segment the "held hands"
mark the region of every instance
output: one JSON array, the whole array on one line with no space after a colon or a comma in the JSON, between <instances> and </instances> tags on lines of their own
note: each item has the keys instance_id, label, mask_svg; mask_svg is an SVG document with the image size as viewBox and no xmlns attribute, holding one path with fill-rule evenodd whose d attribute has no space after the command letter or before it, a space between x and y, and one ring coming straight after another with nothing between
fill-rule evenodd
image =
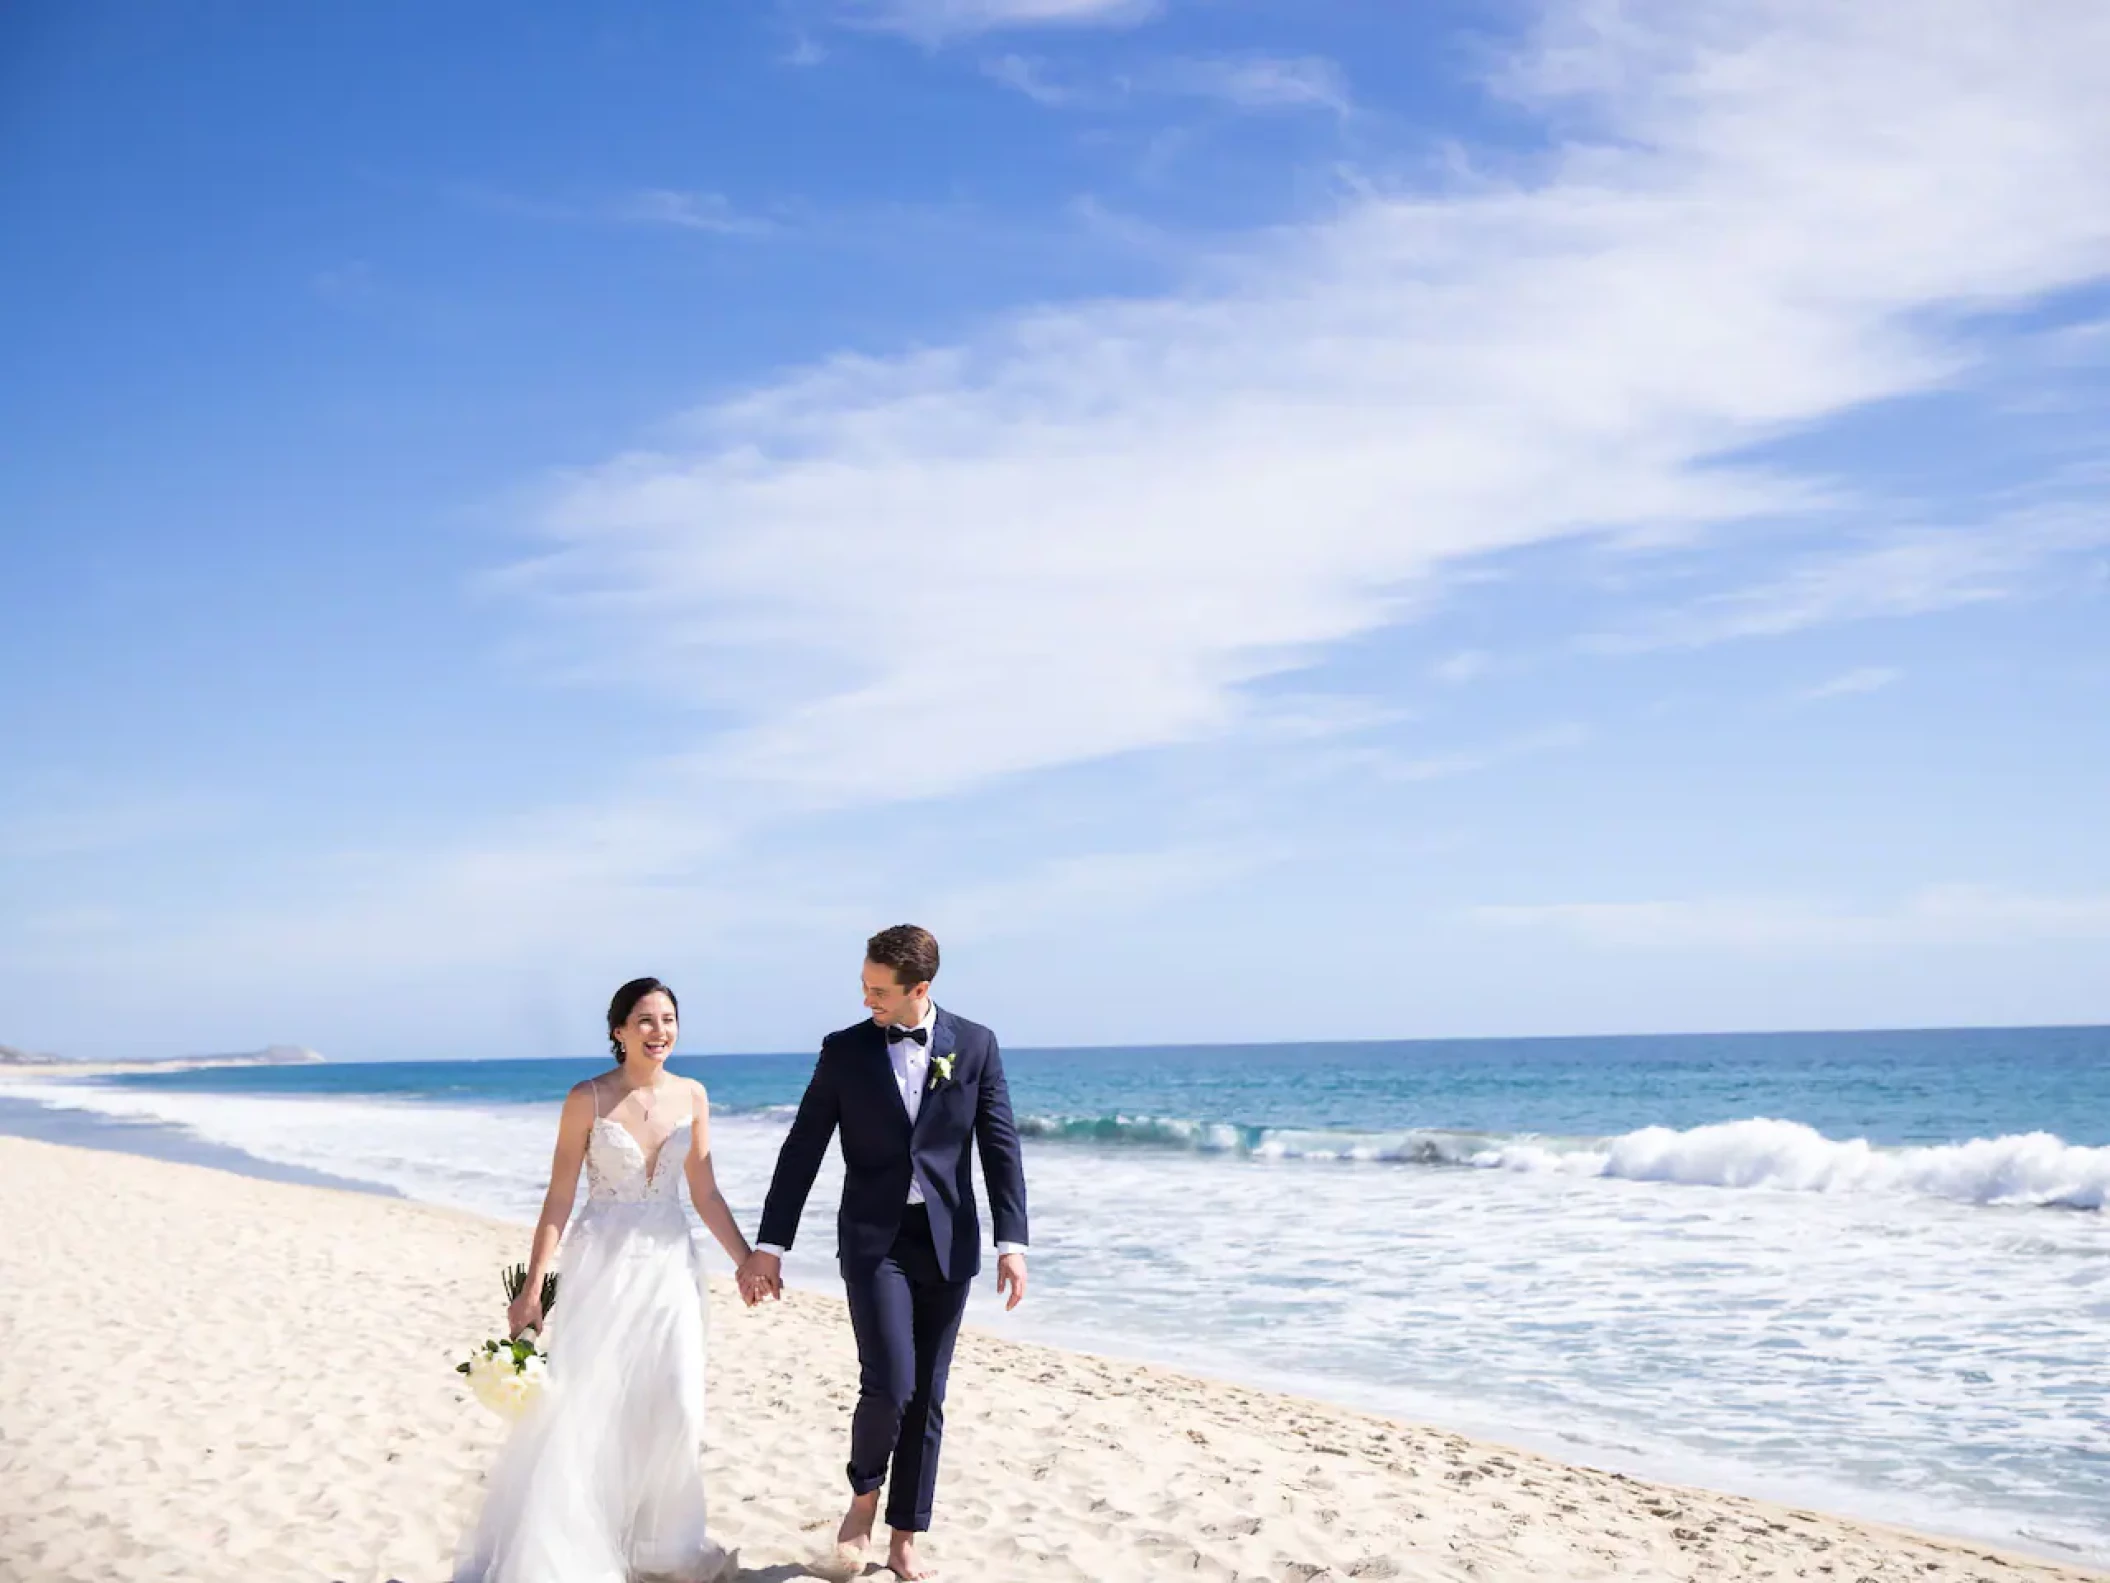
<instances>
[{"instance_id":1,"label":"held hands","mask_svg":"<svg viewBox=\"0 0 2110 1583\"><path fill-rule=\"evenodd\" d=\"M782 1291L781 1260L777 1255L756 1249L741 1263L736 1273L736 1280L743 1300L751 1307L766 1299L780 1300ZM998 1289L1006 1298L1005 1311L1015 1309L1025 1297L1028 1282L1025 1256L1020 1253L1005 1253L998 1260Z\"/></svg>"},{"instance_id":2,"label":"held hands","mask_svg":"<svg viewBox=\"0 0 2110 1583\"><path fill-rule=\"evenodd\" d=\"M750 1308L767 1298L780 1300L782 1290L781 1259L775 1254L755 1249L740 1265L735 1276L743 1299Z\"/></svg>"},{"instance_id":3,"label":"held hands","mask_svg":"<svg viewBox=\"0 0 2110 1583\"><path fill-rule=\"evenodd\" d=\"M997 1282L1000 1293L1009 1293L1004 1307L1007 1312L1016 1308L1025 1297L1027 1285L1026 1259L1023 1253L1006 1253L999 1256Z\"/></svg>"}]
</instances>

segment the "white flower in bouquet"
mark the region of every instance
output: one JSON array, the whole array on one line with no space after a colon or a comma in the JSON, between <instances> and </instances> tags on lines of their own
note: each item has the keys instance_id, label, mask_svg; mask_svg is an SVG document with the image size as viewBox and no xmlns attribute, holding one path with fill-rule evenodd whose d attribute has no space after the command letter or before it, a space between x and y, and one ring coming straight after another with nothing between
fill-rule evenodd
<instances>
[{"instance_id":1,"label":"white flower in bouquet","mask_svg":"<svg viewBox=\"0 0 2110 1583\"><path fill-rule=\"evenodd\" d=\"M537 1333L531 1329L510 1340L486 1339L455 1371L466 1376L473 1395L487 1409L507 1419L518 1419L535 1403L548 1383L547 1355L540 1348ZM504 1273L508 1298L517 1297L525 1285L526 1269L517 1265ZM541 1291L545 1314L554 1306L557 1277L545 1276Z\"/></svg>"},{"instance_id":2,"label":"white flower in bouquet","mask_svg":"<svg viewBox=\"0 0 2110 1583\"><path fill-rule=\"evenodd\" d=\"M547 1357L525 1341L511 1343L488 1340L456 1369L467 1376L473 1396L487 1409L507 1419L519 1419L538 1398L547 1385Z\"/></svg>"}]
</instances>

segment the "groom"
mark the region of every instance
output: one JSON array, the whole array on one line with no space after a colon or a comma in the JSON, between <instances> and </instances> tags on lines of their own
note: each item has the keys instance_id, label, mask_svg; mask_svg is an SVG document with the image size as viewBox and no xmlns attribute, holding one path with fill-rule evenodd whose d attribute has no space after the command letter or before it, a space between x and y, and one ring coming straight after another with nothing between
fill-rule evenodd
<instances>
[{"instance_id":1,"label":"groom","mask_svg":"<svg viewBox=\"0 0 2110 1583\"><path fill-rule=\"evenodd\" d=\"M1027 1205L1021 1155L996 1038L990 1030L937 1007L928 996L939 967L938 943L927 930L904 924L883 930L868 941L862 987L870 1019L828 1036L785 1142L767 1196L756 1247L738 1274L749 1302L781 1290L781 1257L794 1240L803 1207L832 1134L839 1128L845 1169L837 1248L862 1373L847 1470L853 1498L837 1542L860 1557L871 1539L882 1484L888 1484L889 1568L903 1580L926 1577L914 1555L916 1536L930 1527L950 1360L970 1286L980 1267L980 1227L971 1176L969 1140L978 1143L999 1256L998 1286L1014 1309L1026 1293Z\"/></svg>"}]
</instances>

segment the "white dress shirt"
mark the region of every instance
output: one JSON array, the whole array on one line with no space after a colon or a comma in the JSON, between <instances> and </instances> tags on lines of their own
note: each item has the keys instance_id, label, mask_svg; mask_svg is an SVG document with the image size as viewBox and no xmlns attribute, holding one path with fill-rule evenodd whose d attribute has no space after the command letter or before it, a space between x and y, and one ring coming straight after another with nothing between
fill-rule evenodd
<instances>
[{"instance_id":1,"label":"white dress shirt","mask_svg":"<svg viewBox=\"0 0 2110 1583\"><path fill-rule=\"evenodd\" d=\"M917 1119L928 1082L938 1009L935 1003L927 1001L923 1018L911 1028L920 1028L926 1036L921 1044L910 1038L886 1040L895 1083L912 1127ZM906 1202L912 1207L925 1204L925 1196L912 1171ZM1027 1244L1001 1241L996 1244L998 1255L1025 1254ZM783 1257L785 1250L772 1244L756 1244L756 1249Z\"/></svg>"},{"instance_id":2,"label":"white dress shirt","mask_svg":"<svg viewBox=\"0 0 2110 1583\"><path fill-rule=\"evenodd\" d=\"M931 1044L935 1037L936 1004L927 1001L923 1019L910 1030L922 1030L925 1042L919 1043L911 1038L894 1039L888 1036L888 1052L896 1084L912 1127L919 1113L930 1068ZM925 1196L912 1171L907 1201L912 1207L925 1204Z\"/></svg>"}]
</instances>

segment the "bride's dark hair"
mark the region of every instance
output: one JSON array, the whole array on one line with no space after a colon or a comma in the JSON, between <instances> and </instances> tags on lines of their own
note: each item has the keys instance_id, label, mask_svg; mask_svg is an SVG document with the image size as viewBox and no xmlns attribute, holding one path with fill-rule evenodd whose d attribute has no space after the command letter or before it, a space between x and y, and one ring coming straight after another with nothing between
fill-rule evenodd
<instances>
[{"instance_id":1,"label":"bride's dark hair","mask_svg":"<svg viewBox=\"0 0 2110 1583\"><path fill-rule=\"evenodd\" d=\"M609 1035L614 1059L619 1065L627 1059L618 1033L641 1000L655 992L665 994L674 1008L678 1019L679 1011L678 999L671 988L655 977L642 977L625 983L615 994L609 1005L607 1016Z\"/></svg>"}]
</instances>

